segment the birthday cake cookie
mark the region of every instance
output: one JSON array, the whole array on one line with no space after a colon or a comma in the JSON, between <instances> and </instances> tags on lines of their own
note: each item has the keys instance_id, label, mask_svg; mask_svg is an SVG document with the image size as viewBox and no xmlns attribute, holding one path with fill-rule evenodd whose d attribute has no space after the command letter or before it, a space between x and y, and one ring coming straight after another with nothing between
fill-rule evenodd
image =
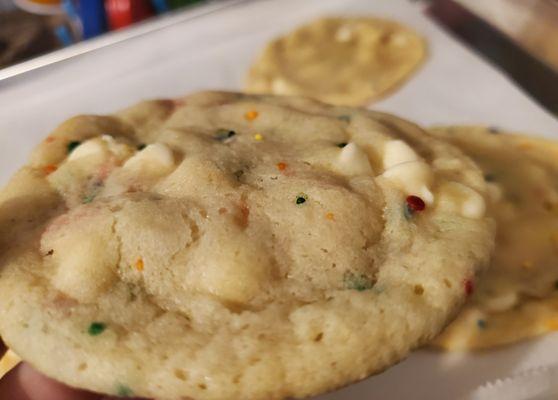
<instances>
[{"instance_id":1,"label":"birthday cake cookie","mask_svg":"<svg viewBox=\"0 0 558 400\"><path fill-rule=\"evenodd\" d=\"M49 376L73 386L114 395L169 399L275 399L307 396L331 390L382 371L437 335L474 290L476 274L486 265L493 246L493 223L485 214L486 183L479 168L456 148L431 136L413 124L387 114L323 104L309 99L214 92L203 92L175 100L148 101L108 116L79 116L66 121L40 143L27 163L0 193L0 336L19 356Z\"/></svg>"},{"instance_id":2,"label":"birthday cake cookie","mask_svg":"<svg viewBox=\"0 0 558 400\"><path fill-rule=\"evenodd\" d=\"M463 126L433 129L433 133L458 147L478 163L484 172L485 179L489 187L490 200L488 204L489 214L494 217L497 223L496 245L490 268L484 276L470 302L457 319L436 339L435 344L450 350L484 349L512 343L558 329L558 144L549 140L505 133L493 128Z\"/></svg>"}]
</instances>

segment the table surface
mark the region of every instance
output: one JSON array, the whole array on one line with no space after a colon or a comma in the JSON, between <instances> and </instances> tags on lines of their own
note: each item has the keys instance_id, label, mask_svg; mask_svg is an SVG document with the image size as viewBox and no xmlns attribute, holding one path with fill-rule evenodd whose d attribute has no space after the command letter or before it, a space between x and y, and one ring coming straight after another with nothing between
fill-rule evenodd
<instances>
[{"instance_id":1,"label":"table surface","mask_svg":"<svg viewBox=\"0 0 558 400\"><path fill-rule=\"evenodd\" d=\"M268 40L300 24L323 15L340 15L369 14L395 19L413 28L428 39L429 56L418 72L394 94L370 106L376 109L395 113L424 125L454 124L484 124L558 139L558 121L527 96L499 71L451 37L422 13L422 5L402 0L379 1L357 0L261 0L257 1L239 1L233 6L210 13L200 13L196 18L178 20L151 32L0 82L0 182L4 182L26 158L33 146L64 119L79 113L107 113L146 98L173 97L201 89L218 89L241 90L248 66ZM542 339L487 353L468 355L442 354L425 350L415 352L404 362L382 374L334 393L322 396L321 400L348 399L458 399L485 382L536 366L551 364L558 360L558 335L548 335Z\"/></svg>"}]
</instances>

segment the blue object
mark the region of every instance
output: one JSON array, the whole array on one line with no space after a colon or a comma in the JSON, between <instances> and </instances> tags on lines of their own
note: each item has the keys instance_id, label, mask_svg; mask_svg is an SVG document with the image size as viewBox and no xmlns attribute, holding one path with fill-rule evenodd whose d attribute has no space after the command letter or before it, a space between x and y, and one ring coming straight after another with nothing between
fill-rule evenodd
<instances>
[{"instance_id":1,"label":"blue object","mask_svg":"<svg viewBox=\"0 0 558 400\"><path fill-rule=\"evenodd\" d=\"M67 26L62 25L55 27L55 34L59 40L63 45L63 46L67 46L71 45L74 41L71 33Z\"/></svg>"},{"instance_id":2,"label":"blue object","mask_svg":"<svg viewBox=\"0 0 558 400\"><path fill-rule=\"evenodd\" d=\"M99 35L107 31L107 24L104 4L104 0L77 0L77 13L82 24L83 38L86 39Z\"/></svg>"},{"instance_id":3,"label":"blue object","mask_svg":"<svg viewBox=\"0 0 558 400\"><path fill-rule=\"evenodd\" d=\"M163 13L169 10L169 7L166 0L151 0L153 6L158 14Z\"/></svg>"}]
</instances>

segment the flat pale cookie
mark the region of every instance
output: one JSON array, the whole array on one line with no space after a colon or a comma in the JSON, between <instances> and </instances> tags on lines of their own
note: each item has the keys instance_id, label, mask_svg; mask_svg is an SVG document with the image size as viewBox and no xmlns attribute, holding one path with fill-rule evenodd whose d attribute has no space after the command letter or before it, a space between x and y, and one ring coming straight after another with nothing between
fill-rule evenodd
<instances>
[{"instance_id":1,"label":"flat pale cookie","mask_svg":"<svg viewBox=\"0 0 558 400\"><path fill-rule=\"evenodd\" d=\"M303 95L333 104L342 105L363 105L384 95L398 86L419 66L425 57L426 51L426 42L411 30L395 22L376 18L344 18L339 17L319 19L269 43L249 71L246 88L249 92L288 95Z\"/></svg>"},{"instance_id":2,"label":"flat pale cookie","mask_svg":"<svg viewBox=\"0 0 558 400\"><path fill-rule=\"evenodd\" d=\"M480 165L488 182L492 200L489 204L489 212L497 221L496 247L490 268L480 281L479 288L462 314L436 339L435 344L450 350L486 349L505 344L509 344L558 329L558 143L543 139L502 133L498 130L479 127L451 127L434 129L436 135L456 145Z\"/></svg>"},{"instance_id":3,"label":"flat pale cookie","mask_svg":"<svg viewBox=\"0 0 558 400\"><path fill-rule=\"evenodd\" d=\"M250 96L232 93L205 92L174 101L147 101L111 116L78 116L64 123L39 145L27 166L23 166L0 195L0 334L11 348L46 374L72 385L106 393L163 399L275 399L307 396L330 390L377 373L405 357L411 349L433 339L462 304L479 269L487 263L493 240L493 222L484 216L485 183L479 169L457 149L424 133L419 127L389 115L328 105L300 98Z\"/></svg>"},{"instance_id":4,"label":"flat pale cookie","mask_svg":"<svg viewBox=\"0 0 558 400\"><path fill-rule=\"evenodd\" d=\"M18 356L10 350L8 350L8 352L1 358L0 359L0 378L3 376L18 364L20 360Z\"/></svg>"}]
</instances>

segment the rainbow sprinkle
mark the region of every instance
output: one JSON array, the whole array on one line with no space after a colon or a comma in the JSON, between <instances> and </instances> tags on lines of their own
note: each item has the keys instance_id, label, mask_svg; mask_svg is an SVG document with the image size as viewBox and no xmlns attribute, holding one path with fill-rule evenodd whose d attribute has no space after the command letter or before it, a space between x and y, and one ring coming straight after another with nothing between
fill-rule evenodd
<instances>
[{"instance_id":1,"label":"rainbow sprinkle","mask_svg":"<svg viewBox=\"0 0 558 400\"><path fill-rule=\"evenodd\" d=\"M256 111L248 111L247 113L246 111L245 118L246 120L251 121L255 120L258 116L260 114Z\"/></svg>"},{"instance_id":2,"label":"rainbow sprinkle","mask_svg":"<svg viewBox=\"0 0 558 400\"><path fill-rule=\"evenodd\" d=\"M91 323L88 329L88 334L92 336L97 336L104 332L106 328L106 324L99 322L95 322Z\"/></svg>"},{"instance_id":3,"label":"rainbow sprinkle","mask_svg":"<svg viewBox=\"0 0 558 400\"><path fill-rule=\"evenodd\" d=\"M298 205L304 204L308 199L308 196L306 194L302 193L300 193L296 198L295 203Z\"/></svg>"},{"instance_id":4,"label":"rainbow sprinkle","mask_svg":"<svg viewBox=\"0 0 558 400\"><path fill-rule=\"evenodd\" d=\"M51 165L47 165L42 168L44 173L47 175L48 175L57 170L57 166L55 165L49 164Z\"/></svg>"}]
</instances>

